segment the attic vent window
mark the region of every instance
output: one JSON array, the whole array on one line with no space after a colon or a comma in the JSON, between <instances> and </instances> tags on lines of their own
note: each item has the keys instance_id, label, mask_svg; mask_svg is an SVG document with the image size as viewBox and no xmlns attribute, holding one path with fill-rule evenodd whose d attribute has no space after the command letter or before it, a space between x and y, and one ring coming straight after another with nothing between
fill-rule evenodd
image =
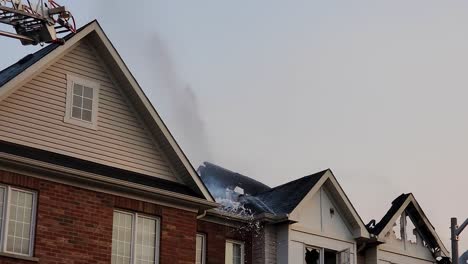
<instances>
[{"instance_id":1,"label":"attic vent window","mask_svg":"<svg viewBox=\"0 0 468 264\"><path fill-rule=\"evenodd\" d=\"M67 95L66 110L64 122L82 126L93 129L97 129L98 98L99 92L99 84L89 80L70 75L67 75Z\"/></svg>"}]
</instances>

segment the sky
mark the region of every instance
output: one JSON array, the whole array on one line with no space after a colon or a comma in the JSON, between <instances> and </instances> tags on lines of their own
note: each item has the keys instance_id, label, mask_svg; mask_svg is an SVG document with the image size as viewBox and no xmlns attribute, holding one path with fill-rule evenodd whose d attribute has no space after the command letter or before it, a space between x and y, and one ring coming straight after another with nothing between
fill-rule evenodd
<instances>
[{"instance_id":1,"label":"sky","mask_svg":"<svg viewBox=\"0 0 468 264\"><path fill-rule=\"evenodd\" d=\"M186 1L162 1L83 0L79 1L59 1L72 11L80 26L97 19L195 167L207 160L274 186L327 168L331 169L365 222L373 219L380 220L395 198L402 193L412 192L449 250L450 217L458 217L461 223L468 215L468 88L468 2L460 0L375 1L371 0L343 1L336 0L320 1L301 0L289 1L259 0L220 1L216 0ZM23 47L15 40L0 38L1 69L40 47ZM468 249L468 230L460 240L460 253Z\"/></svg>"}]
</instances>

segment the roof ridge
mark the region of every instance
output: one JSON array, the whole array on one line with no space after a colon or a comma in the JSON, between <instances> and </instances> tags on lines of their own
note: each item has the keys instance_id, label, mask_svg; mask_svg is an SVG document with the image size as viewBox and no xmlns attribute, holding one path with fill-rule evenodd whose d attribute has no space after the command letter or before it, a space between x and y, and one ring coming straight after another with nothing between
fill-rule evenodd
<instances>
[{"instance_id":1,"label":"roof ridge","mask_svg":"<svg viewBox=\"0 0 468 264\"><path fill-rule=\"evenodd\" d=\"M321 178L322 175L330 169L326 169L326 170L321 171L305 176L302 177L292 181L290 181L274 187L267 191L256 194L256 196L268 193L289 185L292 184L297 183L297 182L305 179L306 178L312 178L312 177L320 175Z\"/></svg>"}]
</instances>

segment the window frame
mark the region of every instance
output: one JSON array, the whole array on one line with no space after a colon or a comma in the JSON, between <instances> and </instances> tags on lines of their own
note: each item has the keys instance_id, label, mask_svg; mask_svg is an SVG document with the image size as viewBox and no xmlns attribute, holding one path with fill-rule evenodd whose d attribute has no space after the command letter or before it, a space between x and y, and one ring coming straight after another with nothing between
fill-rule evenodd
<instances>
[{"instance_id":1,"label":"window frame","mask_svg":"<svg viewBox=\"0 0 468 264\"><path fill-rule=\"evenodd\" d=\"M32 190L17 187L9 185L0 184L0 188L5 188L4 199L4 209L2 213L3 221L1 225L0 246L1 252L17 256L34 257L34 246L37 216L37 192ZM9 212L10 214L9 203L10 203L12 190L14 190L32 194L31 226L30 227L29 246L30 250L29 254L26 254L8 251L7 248L7 242L9 219Z\"/></svg>"},{"instance_id":2,"label":"window frame","mask_svg":"<svg viewBox=\"0 0 468 264\"><path fill-rule=\"evenodd\" d=\"M201 264L205 264L206 262L207 247L205 246L207 245L206 238L207 238L206 234L202 233L198 233L197 232L196 237L202 237L202 257ZM197 261L196 259L195 261Z\"/></svg>"},{"instance_id":3,"label":"window frame","mask_svg":"<svg viewBox=\"0 0 468 264\"><path fill-rule=\"evenodd\" d=\"M161 221L160 217L132 211L117 209L113 209L113 213L117 212L120 213L130 215L132 216L132 230L130 256L130 264L134 264L136 261L136 257L135 250L136 246L137 228L137 223L138 217L154 220L156 221L155 236L155 251L154 249L155 256L155 260L154 264L159 264L160 252L160 238L161 234L160 231L161 225ZM111 264L112 262L112 252L111 254Z\"/></svg>"},{"instance_id":4,"label":"window frame","mask_svg":"<svg viewBox=\"0 0 468 264\"><path fill-rule=\"evenodd\" d=\"M67 82L66 105L64 120L64 122L88 128L92 129L97 130L98 109L99 105L100 83L74 75L68 74L66 76ZM72 116L73 100L73 90L75 84L81 85L92 89L93 91L92 105L91 118L90 122L85 120L79 119Z\"/></svg>"},{"instance_id":5,"label":"window frame","mask_svg":"<svg viewBox=\"0 0 468 264\"><path fill-rule=\"evenodd\" d=\"M225 248L227 243L237 244L241 246L241 263L244 263L245 261L245 242L236 240L226 239L225 244Z\"/></svg>"},{"instance_id":6,"label":"window frame","mask_svg":"<svg viewBox=\"0 0 468 264\"><path fill-rule=\"evenodd\" d=\"M339 250L339 251L327 248L305 244L304 243L303 251L303 255L304 257L306 253L306 249L314 249L319 251L320 253L319 264L324 264L325 262L325 251L330 251L335 253L335 257L337 264L341 259L340 254L345 252L348 254L349 258L349 262L350 264L355 263L354 260L354 254L351 254L351 248L347 248L343 250ZM306 264L305 258L304 258L302 263Z\"/></svg>"}]
</instances>

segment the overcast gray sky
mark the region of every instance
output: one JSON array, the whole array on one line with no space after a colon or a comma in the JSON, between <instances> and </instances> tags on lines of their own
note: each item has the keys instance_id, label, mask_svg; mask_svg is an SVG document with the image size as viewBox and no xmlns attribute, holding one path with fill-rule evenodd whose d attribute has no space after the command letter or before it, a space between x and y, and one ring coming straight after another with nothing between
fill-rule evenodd
<instances>
[{"instance_id":1,"label":"overcast gray sky","mask_svg":"<svg viewBox=\"0 0 468 264\"><path fill-rule=\"evenodd\" d=\"M366 223L373 218L380 220L394 198L404 192L413 192L448 248L450 216L468 217L468 103L468 4L467 0L319 1L221 1L217 0L187 1L83 1L63 1L75 15L80 26L96 17L173 133L196 167L206 159L274 186L330 167ZM1 38L1 69L37 48L23 47L18 41ZM462 236L461 251L468 249L468 230Z\"/></svg>"}]
</instances>

